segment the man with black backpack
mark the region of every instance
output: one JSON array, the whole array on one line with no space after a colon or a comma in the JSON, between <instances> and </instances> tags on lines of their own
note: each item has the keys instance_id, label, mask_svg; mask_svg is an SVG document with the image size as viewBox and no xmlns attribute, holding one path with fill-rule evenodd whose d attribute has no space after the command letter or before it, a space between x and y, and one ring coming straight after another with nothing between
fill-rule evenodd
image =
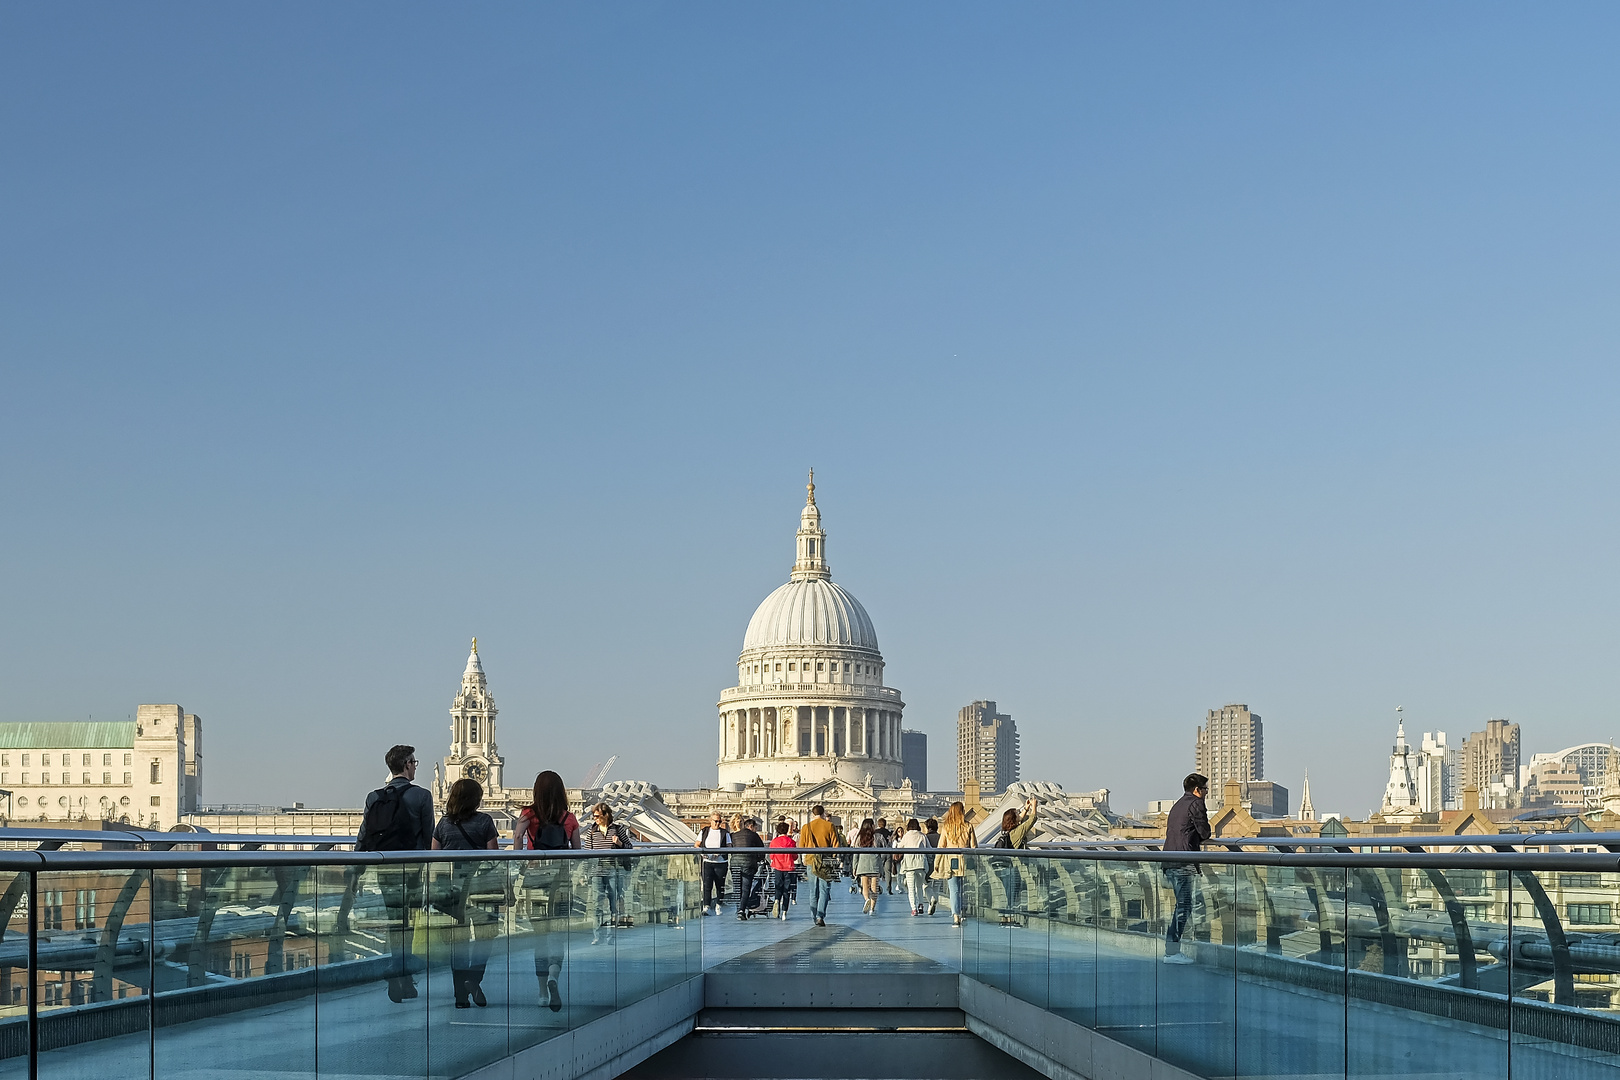
<instances>
[{"instance_id":1,"label":"man with black backpack","mask_svg":"<svg viewBox=\"0 0 1620 1080\"><path fill-rule=\"evenodd\" d=\"M434 825L432 794L413 783L418 763L412 746L393 745L384 757L391 774L388 784L368 794L362 823L356 842L357 851L401 851L430 849ZM417 865L377 866L378 882L390 922L389 941L394 963L390 969L388 995L396 1004L418 996L412 972L410 911L420 905L421 867Z\"/></svg>"}]
</instances>

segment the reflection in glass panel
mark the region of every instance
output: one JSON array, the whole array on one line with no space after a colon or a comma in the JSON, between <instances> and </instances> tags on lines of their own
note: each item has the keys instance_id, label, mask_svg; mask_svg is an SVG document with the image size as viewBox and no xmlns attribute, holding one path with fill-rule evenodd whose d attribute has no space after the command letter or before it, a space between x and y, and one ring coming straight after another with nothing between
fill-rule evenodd
<instances>
[{"instance_id":1,"label":"reflection in glass panel","mask_svg":"<svg viewBox=\"0 0 1620 1080\"><path fill-rule=\"evenodd\" d=\"M157 1000L152 1059L158 1075L189 1070L245 1071L264 1076L311 1074L315 1065L315 967L318 962L318 942L313 923L314 895L308 866L228 866L208 865L153 870L152 890L158 942L154 966Z\"/></svg>"},{"instance_id":2,"label":"reflection in glass panel","mask_svg":"<svg viewBox=\"0 0 1620 1080\"><path fill-rule=\"evenodd\" d=\"M429 988L426 984L426 923L421 914L425 870L421 865L386 864L374 866L319 866L314 872L322 953L317 970L320 1021L317 1036L321 1072L351 1075L426 1076Z\"/></svg>"},{"instance_id":3,"label":"reflection in glass panel","mask_svg":"<svg viewBox=\"0 0 1620 1080\"><path fill-rule=\"evenodd\" d=\"M148 1067L148 1007L146 995L151 978L151 893L145 872L125 870L89 870L38 874L40 1077L82 1077L87 1067L102 1075L146 1074ZM0 904L9 909L0 954L5 962L0 989L7 1014L18 1018L16 1044L9 1046L4 1075L26 1075L28 875L6 875Z\"/></svg>"},{"instance_id":4,"label":"reflection in glass panel","mask_svg":"<svg viewBox=\"0 0 1620 1080\"><path fill-rule=\"evenodd\" d=\"M1112 1038L1150 1054L1155 1052L1156 992L1164 931L1172 905L1157 865L1149 862L1103 861L1096 862L1097 984L1106 988L1096 999L1096 1028Z\"/></svg>"},{"instance_id":5,"label":"reflection in glass panel","mask_svg":"<svg viewBox=\"0 0 1620 1080\"><path fill-rule=\"evenodd\" d=\"M1345 871L1345 938L1348 997L1346 1034L1348 1074L1355 1077L1413 1076L1506 1077L1508 1069L1507 942L1513 896L1509 878L1491 871L1358 867Z\"/></svg>"},{"instance_id":6,"label":"reflection in glass panel","mask_svg":"<svg viewBox=\"0 0 1620 1080\"><path fill-rule=\"evenodd\" d=\"M1620 908L1620 873L1512 872L1513 1075L1558 1078L1613 1077L1620 1061Z\"/></svg>"},{"instance_id":7,"label":"reflection in glass panel","mask_svg":"<svg viewBox=\"0 0 1620 1080\"><path fill-rule=\"evenodd\" d=\"M1089 1027L1095 1026L1098 989L1097 974L1098 927L1097 876L1093 862L1054 858L1046 868L1045 878L1048 904L1048 941L1050 974L1047 1007L1060 1016Z\"/></svg>"},{"instance_id":8,"label":"reflection in glass panel","mask_svg":"<svg viewBox=\"0 0 1620 1080\"><path fill-rule=\"evenodd\" d=\"M1344 1073L1344 871L1336 868L1285 866L1244 866L1236 870L1238 939L1235 1014L1237 1027L1237 1075L1248 1077L1288 1077Z\"/></svg>"},{"instance_id":9,"label":"reflection in glass panel","mask_svg":"<svg viewBox=\"0 0 1620 1080\"><path fill-rule=\"evenodd\" d=\"M1159 877L1164 930L1164 958L1156 970L1157 1056L1199 1075L1231 1075L1233 1059L1234 973L1237 927L1233 866L1222 864L1162 864ZM1192 963L1171 963L1177 956Z\"/></svg>"},{"instance_id":10,"label":"reflection in glass panel","mask_svg":"<svg viewBox=\"0 0 1620 1080\"><path fill-rule=\"evenodd\" d=\"M467 860L431 863L425 868L426 908L418 914L418 940L424 947L431 1075L460 1076L507 1056L507 1019L509 1001L507 914L512 898L509 888L509 864L498 860Z\"/></svg>"},{"instance_id":11,"label":"reflection in glass panel","mask_svg":"<svg viewBox=\"0 0 1620 1080\"><path fill-rule=\"evenodd\" d=\"M514 876L514 899L510 951L510 995L514 1004L511 1041L513 1051L538 1043L584 1021L575 1017L573 993L576 988L570 960L569 928L576 896L573 865L567 859L523 861Z\"/></svg>"}]
</instances>

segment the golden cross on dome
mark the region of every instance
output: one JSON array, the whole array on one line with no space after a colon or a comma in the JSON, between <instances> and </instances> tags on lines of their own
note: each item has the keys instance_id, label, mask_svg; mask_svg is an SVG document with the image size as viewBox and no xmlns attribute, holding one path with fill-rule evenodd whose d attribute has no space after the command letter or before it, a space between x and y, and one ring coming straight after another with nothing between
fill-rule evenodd
<instances>
[{"instance_id":1,"label":"golden cross on dome","mask_svg":"<svg viewBox=\"0 0 1620 1080\"><path fill-rule=\"evenodd\" d=\"M812 467L809 471L809 480L807 486L808 495L807 500L807 504L814 505L814 493L815 489L814 480L814 471Z\"/></svg>"},{"instance_id":2,"label":"golden cross on dome","mask_svg":"<svg viewBox=\"0 0 1620 1080\"><path fill-rule=\"evenodd\" d=\"M477 641L476 637L472 637L472 651L475 655L477 652Z\"/></svg>"}]
</instances>

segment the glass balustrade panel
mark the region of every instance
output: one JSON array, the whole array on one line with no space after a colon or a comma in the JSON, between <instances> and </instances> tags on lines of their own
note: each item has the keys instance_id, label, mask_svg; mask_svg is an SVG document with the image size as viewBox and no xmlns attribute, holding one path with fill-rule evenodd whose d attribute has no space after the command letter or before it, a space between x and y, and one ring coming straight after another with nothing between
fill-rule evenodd
<instances>
[{"instance_id":1,"label":"glass balustrade panel","mask_svg":"<svg viewBox=\"0 0 1620 1080\"><path fill-rule=\"evenodd\" d=\"M1512 1075L1542 1080L1579 1080L1620 1075L1620 873L1565 871L1492 872L1505 877L1511 899Z\"/></svg>"},{"instance_id":2,"label":"glass balustrade panel","mask_svg":"<svg viewBox=\"0 0 1620 1080\"><path fill-rule=\"evenodd\" d=\"M354 1076L426 1077L429 1059L429 1008L431 988L426 977L431 921L423 913L426 865L396 862L377 865L317 865L315 875L322 949L317 974L320 1020L317 1037L321 1073Z\"/></svg>"},{"instance_id":3,"label":"glass balustrade panel","mask_svg":"<svg viewBox=\"0 0 1620 1080\"><path fill-rule=\"evenodd\" d=\"M424 866L425 907L416 913L416 942L426 968L418 989L426 1001L430 1076L461 1076L508 1056L508 1033L511 1004L509 969L509 916L514 897L511 878L516 865L503 860L458 859L454 861L437 861ZM525 1012L533 1014L535 1004L525 1001Z\"/></svg>"},{"instance_id":4,"label":"glass balustrade panel","mask_svg":"<svg viewBox=\"0 0 1620 1080\"><path fill-rule=\"evenodd\" d=\"M1059 1016L1088 1027L1096 1027L1098 994L1098 876L1095 863L1088 860L1051 858L1043 861L1043 891L1049 958L1048 1008Z\"/></svg>"},{"instance_id":5,"label":"glass balustrade panel","mask_svg":"<svg viewBox=\"0 0 1620 1080\"><path fill-rule=\"evenodd\" d=\"M1143 864L1159 894L1157 929L1160 936L1160 958L1155 970L1156 1056L1198 1075L1230 1076L1234 1068L1235 964L1239 946L1235 867L1226 863L1200 864Z\"/></svg>"},{"instance_id":6,"label":"glass balustrade panel","mask_svg":"<svg viewBox=\"0 0 1620 1080\"><path fill-rule=\"evenodd\" d=\"M1346 1059L1350 1077L1506 1078L1509 1064L1509 968L1505 962L1513 898L1511 877L1489 870L1356 867L1345 871Z\"/></svg>"},{"instance_id":7,"label":"glass balustrade panel","mask_svg":"<svg viewBox=\"0 0 1620 1080\"><path fill-rule=\"evenodd\" d=\"M41 871L37 881L38 967L35 986L39 1017L39 1077L62 1078L90 1075L148 1075L151 1050L148 991L152 978L152 888L145 870ZM4 939L0 943L0 962L8 960L0 987L5 1003L5 1062L20 1075L27 1075L28 923L28 875L7 876L0 905L12 905ZM159 933L159 952L166 935Z\"/></svg>"},{"instance_id":8,"label":"glass balustrade panel","mask_svg":"<svg viewBox=\"0 0 1620 1080\"><path fill-rule=\"evenodd\" d=\"M157 948L154 958L155 1018L150 1060L157 1075L247 1072L265 1077L311 1075L316 1064L316 968L319 962L319 937L314 925L314 885L308 865L206 865L152 870L151 881Z\"/></svg>"},{"instance_id":9,"label":"glass balustrade panel","mask_svg":"<svg viewBox=\"0 0 1620 1080\"><path fill-rule=\"evenodd\" d=\"M1095 863L1096 965L1098 992L1095 1008L1097 1030L1111 1038L1149 1054L1156 1052L1157 983L1163 952L1164 931L1169 912L1163 879L1156 863L1105 859Z\"/></svg>"},{"instance_id":10,"label":"glass balustrade panel","mask_svg":"<svg viewBox=\"0 0 1620 1080\"><path fill-rule=\"evenodd\" d=\"M1344 871L1339 868L1298 866L1235 866L1237 940L1234 949L1235 977L1236 1075L1269 1078L1343 1075L1345 1060L1345 1024Z\"/></svg>"},{"instance_id":11,"label":"glass balustrade panel","mask_svg":"<svg viewBox=\"0 0 1620 1080\"><path fill-rule=\"evenodd\" d=\"M30 878L27 873L0 873L0 1032L0 1078L26 1077L29 1069L28 1044L26 1024L30 985L27 950L29 930L27 890ZM141 900L142 915L139 921L145 923L145 896ZM136 984L144 990L144 981Z\"/></svg>"}]
</instances>

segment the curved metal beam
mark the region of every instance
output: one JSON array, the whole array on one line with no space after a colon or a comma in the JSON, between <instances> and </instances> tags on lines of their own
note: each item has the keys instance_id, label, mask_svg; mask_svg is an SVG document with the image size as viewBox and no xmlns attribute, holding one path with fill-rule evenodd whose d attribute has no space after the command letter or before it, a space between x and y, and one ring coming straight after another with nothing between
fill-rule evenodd
<instances>
[{"instance_id":1,"label":"curved metal beam","mask_svg":"<svg viewBox=\"0 0 1620 1080\"><path fill-rule=\"evenodd\" d=\"M117 946L127 914L148 875L139 870L133 870L126 879L106 918L98 944L91 988L91 1001L111 1001L113 969ZM149 935L148 950L152 948L154 941Z\"/></svg>"},{"instance_id":2,"label":"curved metal beam","mask_svg":"<svg viewBox=\"0 0 1620 1080\"><path fill-rule=\"evenodd\" d=\"M1424 868L1424 873L1441 898L1452 925L1459 959L1459 973L1460 985L1467 989L1478 989L1477 961L1467 916L1445 876L1443 871L1437 868Z\"/></svg>"},{"instance_id":3,"label":"curved metal beam","mask_svg":"<svg viewBox=\"0 0 1620 1080\"><path fill-rule=\"evenodd\" d=\"M1540 917L1548 939L1554 971L1554 983L1553 1004L1573 1006L1575 1002L1573 968L1568 943L1556 910L1541 883L1531 871L1514 871L1515 876L1530 897Z\"/></svg>"}]
</instances>

